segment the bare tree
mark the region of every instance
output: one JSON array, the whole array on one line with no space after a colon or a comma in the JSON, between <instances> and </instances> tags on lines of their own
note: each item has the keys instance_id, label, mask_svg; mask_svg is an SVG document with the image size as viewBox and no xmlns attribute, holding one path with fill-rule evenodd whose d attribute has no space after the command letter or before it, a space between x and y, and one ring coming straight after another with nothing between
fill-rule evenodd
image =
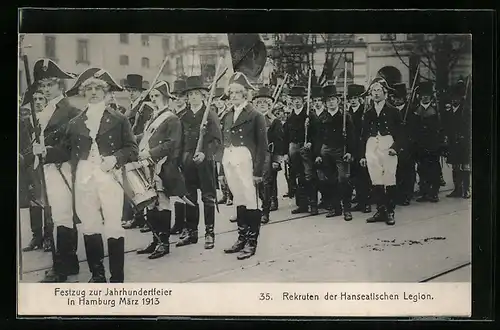
<instances>
[{"instance_id":1,"label":"bare tree","mask_svg":"<svg viewBox=\"0 0 500 330\"><path fill-rule=\"evenodd\" d=\"M329 81L333 81L335 78L335 72L343 58L345 61L345 51L348 46L352 45L353 41L353 34L346 35L344 34L321 34L321 37L324 43L326 54L325 61L323 65L323 70L318 79L319 84L323 84ZM318 45L319 48L322 45Z\"/></svg>"},{"instance_id":2,"label":"bare tree","mask_svg":"<svg viewBox=\"0 0 500 330\"><path fill-rule=\"evenodd\" d=\"M443 91L447 89L449 85L450 72L454 69L460 57L464 54L471 51L472 41L470 35L454 35L432 34L418 34L413 36L415 41L410 52L410 57L415 57L420 66L428 69L434 78L420 77L426 80L434 81L437 91ZM402 57L395 43L391 42L396 54L403 64L412 70L416 69L411 67L409 63Z\"/></svg>"}]
</instances>

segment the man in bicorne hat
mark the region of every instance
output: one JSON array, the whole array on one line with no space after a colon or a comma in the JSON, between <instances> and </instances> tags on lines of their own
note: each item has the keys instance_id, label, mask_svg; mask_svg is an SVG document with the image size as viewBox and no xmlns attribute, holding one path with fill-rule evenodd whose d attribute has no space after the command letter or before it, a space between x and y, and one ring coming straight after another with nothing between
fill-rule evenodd
<instances>
[{"instance_id":1,"label":"man in bicorne hat","mask_svg":"<svg viewBox=\"0 0 500 330\"><path fill-rule=\"evenodd\" d=\"M252 100L252 105L264 116L266 124L268 145L263 172L263 181L259 186L259 194L262 201L262 223L269 223L269 219L270 211L274 211L278 209L277 189L277 177L278 173L281 169L281 160L283 153L283 128L280 120L273 115L271 111L274 101L269 87L261 87Z\"/></svg>"},{"instance_id":2,"label":"man in bicorne hat","mask_svg":"<svg viewBox=\"0 0 500 330\"><path fill-rule=\"evenodd\" d=\"M174 81L172 90L169 93L175 97L171 101L173 111L179 119L184 115L188 107L187 106L186 81L181 79ZM179 238L183 238L187 236L186 219L186 205L181 202L174 202L174 224L172 228L170 233L173 235L177 235L183 233ZM182 139L182 133L181 135L181 141ZM182 146L182 140L181 142L181 148ZM182 124L181 127L182 130Z\"/></svg>"},{"instance_id":3,"label":"man in bicorne hat","mask_svg":"<svg viewBox=\"0 0 500 330\"><path fill-rule=\"evenodd\" d=\"M398 155L398 165L396 175L398 193L397 204L399 205L406 206L410 204L413 195L416 178L415 167L415 142L413 133L410 128L410 122L412 117L410 113L413 107L406 104L407 92L406 83L397 83L393 85L394 92L391 95L391 103L399 110L402 121L403 129L401 135L401 149Z\"/></svg>"},{"instance_id":4,"label":"man in bicorne hat","mask_svg":"<svg viewBox=\"0 0 500 330\"><path fill-rule=\"evenodd\" d=\"M396 188L397 153L399 149L401 130L401 117L398 109L390 105L387 101L388 93L392 90L384 79L378 77L373 80L368 89L368 92L373 102L365 112L362 127L362 133L360 149L360 165L368 167L372 184L372 195L376 198L377 212L371 217L367 219L368 223L380 221L384 221L389 225L395 225L394 212L395 208Z\"/></svg>"},{"instance_id":5,"label":"man in bicorne hat","mask_svg":"<svg viewBox=\"0 0 500 330\"><path fill-rule=\"evenodd\" d=\"M306 106L304 100L307 94L304 86L295 86L291 88L289 95L292 112L288 118L284 125L284 148L289 151L284 156L285 162L290 163L290 174L291 180L298 180L298 187L295 193L297 208L292 210L292 214L305 213L310 212L311 215L318 215L317 201L318 197L314 169L314 162L312 148L312 141L314 134L312 129L314 125L309 125L311 121L314 120L314 114L307 114ZM309 126L307 132L307 142L305 142L306 124Z\"/></svg>"},{"instance_id":6,"label":"man in bicorne hat","mask_svg":"<svg viewBox=\"0 0 500 330\"><path fill-rule=\"evenodd\" d=\"M79 262L76 254L78 239L76 226L73 220L71 189L72 174L70 168L70 164L65 160L53 164L49 162L43 163L45 176L48 201L51 208L53 224L56 229L55 236L55 242L56 251L53 262L53 267L46 273L42 282L65 282L68 275L79 274ZM44 109L36 114L41 128L41 146L50 147L60 143L69 124L74 118L80 114L80 110L72 106L64 95L61 84L61 79L74 79L73 75L64 71L53 61L49 59L40 59L35 63L33 71L34 82L27 94L23 106L28 103L36 90L41 90L48 102ZM38 167L39 157L32 157L30 161L36 162L34 168Z\"/></svg>"},{"instance_id":7,"label":"man in bicorne hat","mask_svg":"<svg viewBox=\"0 0 500 330\"><path fill-rule=\"evenodd\" d=\"M202 76L191 76L186 79L186 90L189 107L180 119L183 127L182 164L182 170L185 177L188 194L187 198L196 205L192 206L186 205L186 222L188 234L175 245L179 247L198 243L198 229L200 217L200 212L198 202L198 189L201 189L205 226L205 248L210 249L214 248L215 235L214 231L215 219L216 187L215 180L215 154L220 147L221 139L220 122L214 109L209 109L201 151L196 151L203 117L207 107L205 99L208 89L203 85Z\"/></svg>"},{"instance_id":8,"label":"man in bicorne hat","mask_svg":"<svg viewBox=\"0 0 500 330\"><path fill-rule=\"evenodd\" d=\"M266 157L268 147L266 122L265 117L248 102L249 90L257 90L250 83L244 73L236 72L230 77L227 88L232 105L231 109L222 119L222 127L224 148L222 157L223 173L234 196L234 202L237 207L238 238L231 248L225 249L225 253L239 253L237 259L242 260L255 255L261 224L261 212L258 207L258 185L262 182Z\"/></svg>"},{"instance_id":9,"label":"man in bicorne hat","mask_svg":"<svg viewBox=\"0 0 500 330\"><path fill-rule=\"evenodd\" d=\"M66 92L69 97L80 93L88 103L83 113L74 119L68 126L59 144L48 148L38 145L34 146L34 152L40 154L46 153L47 163L53 163L69 161L73 175L72 187L74 211L81 222L88 265L92 276L90 283L106 283L105 269L103 264L104 254L103 234L107 239L109 257L110 283L124 283L124 230L121 226L123 203L122 173L118 169L127 163L137 159L137 146L129 122L125 117L106 105L110 92L123 90L104 69L89 68L80 75L72 88Z\"/></svg>"},{"instance_id":10,"label":"man in bicorne hat","mask_svg":"<svg viewBox=\"0 0 500 330\"><path fill-rule=\"evenodd\" d=\"M358 155L356 154L352 157L358 157L351 162L351 180L356 192L356 199L357 205L352 208L353 211L359 211L365 213L371 213L370 192L371 183L369 174L367 168L360 166ZM361 132L363 116L365 111L366 105L362 103L362 96L365 92L365 86L357 84L352 84L348 86L347 96L349 101L349 110L354 126L354 133L357 146L356 146L355 150L359 150L359 145L361 137Z\"/></svg>"},{"instance_id":11,"label":"man in bicorne hat","mask_svg":"<svg viewBox=\"0 0 500 330\"><path fill-rule=\"evenodd\" d=\"M151 90L148 96L153 104L155 109L151 120L147 122L139 144L139 160L151 160L155 163L152 172L146 174L152 176L158 199L154 205L148 206L146 217L153 233L153 240L146 248L137 250L137 254L149 254L148 259L156 259L170 253L170 235L172 211L172 197L184 197L186 193L185 182L179 168L180 162L180 153L182 133L182 126L180 120L169 108L170 101L175 98L170 92L168 83L160 80Z\"/></svg>"},{"instance_id":12,"label":"man in bicorne hat","mask_svg":"<svg viewBox=\"0 0 500 330\"><path fill-rule=\"evenodd\" d=\"M407 120L411 134L414 138L415 155L418 166L418 171L422 196L416 202L426 202L424 201L436 202L440 201L438 195L440 187L440 165L439 160L444 142L444 134L441 122L440 114L436 106L432 101L432 97L434 93L432 82L423 82L419 84L417 91L417 97L419 103L408 116Z\"/></svg>"},{"instance_id":13,"label":"man in bicorne hat","mask_svg":"<svg viewBox=\"0 0 500 330\"><path fill-rule=\"evenodd\" d=\"M339 108L340 94L337 93L335 84L323 86L323 95L325 99L326 107L326 111L321 112L313 127L315 134L315 138L313 143L315 162L320 168L321 175L325 186L324 191L328 191L325 203L328 211L326 217L335 217L343 214L346 221L352 220L351 207L352 189L349 177L349 171L348 164L352 159L352 155L356 146L354 132L354 126L349 113L346 114L346 137L343 136L343 114Z\"/></svg>"},{"instance_id":14,"label":"man in bicorne hat","mask_svg":"<svg viewBox=\"0 0 500 330\"><path fill-rule=\"evenodd\" d=\"M451 109L445 113L445 123L446 135L448 139L448 150L447 163L452 165L452 171L454 186L454 190L446 197L461 197L467 199L471 197L470 187L472 154L471 151L471 106L467 99L466 84L459 82L451 87L450 95L451 101Z\"/></svg>"}]
</instances>

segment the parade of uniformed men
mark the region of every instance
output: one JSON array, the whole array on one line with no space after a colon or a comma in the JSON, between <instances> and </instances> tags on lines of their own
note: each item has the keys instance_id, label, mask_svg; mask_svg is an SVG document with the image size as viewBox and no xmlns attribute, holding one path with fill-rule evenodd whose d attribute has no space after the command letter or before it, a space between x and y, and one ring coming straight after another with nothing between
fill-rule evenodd
<instances>
[{"instance_id":1,"label":"parade of uniformed men","mask_svg":"<svg viewBox=\"0 0 500 330\"><path fill-rule=\"evenodd\" d=\"M226 262L234 269L246 266L243 260L270 265L274 259L269 254L296 248L304 252L308 248L299 246L296 235L331 235L340 231L382 229L404 231L412 212L436 209L471 198L471 130L470 77L450 80L448 89L437 90L436 81L419 73L394 79L380 71L363 82L357 76L329 77L320 81L311 67L306 67L302 75L277 72L278 80L261 81L266 59L229 39L230 65L222 60L209 72L190 72L168 79L159 75L170 60L168 56L151 71L159 71L149 85L145 85L146 73L128 68L121 77L99 65L90 65L79 71L65 71L65 65L48 58L34 59L34 66L26 73L34 79L24 90L19 102L19 207L29 213L29 219L20 220L24 229L21 250L27 260L50 257L51 261L37 281L53 283L68 282L75 276L81 281L95 283L148 282L148 273L167 265L165 273L156 277L160 280L186 274L179 281L198 281L201 272L228 274L229 268L218 266L217 261ZM299 234L293 228L280 226L294 219L304 221ZM202 271L193 270L189 260L203 263ZM309 252L310 261L322 251ZM289 256L287 264L295 262Z\"/></svg>"}]
</instances>

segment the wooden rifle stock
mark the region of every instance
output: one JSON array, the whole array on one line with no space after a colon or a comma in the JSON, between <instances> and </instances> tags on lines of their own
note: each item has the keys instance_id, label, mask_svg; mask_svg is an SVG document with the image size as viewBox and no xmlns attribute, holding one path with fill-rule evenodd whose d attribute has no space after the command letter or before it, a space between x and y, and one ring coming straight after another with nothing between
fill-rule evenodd
<instances>
[{"instance_id":1,"label":"wooden rifle stock","mask_svg":"<svg viewBox=\"0 0 500 330\"><path fill-rule=\"evenodd\" d=\"M307 143L308 132L309 124L310 102L311 92L311 83L312 69L309 69L308 78L308 83L307 100L306 113L305 132L305 143Z\"/></svg>"}]
</instances>

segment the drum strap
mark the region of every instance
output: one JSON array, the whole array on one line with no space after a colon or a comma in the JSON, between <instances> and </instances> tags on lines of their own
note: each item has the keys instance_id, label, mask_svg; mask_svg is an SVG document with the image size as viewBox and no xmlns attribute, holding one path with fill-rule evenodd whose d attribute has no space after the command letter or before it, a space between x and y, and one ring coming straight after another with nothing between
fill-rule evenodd
<instances>
[{"instance_id":1,"label":"drum strap","mask_svg":"<svg viewBox=\"0 0 500 330\"><path fill-rule=\"evenodd\" d=\"M171 112L172 111L167 110L163 112L157 117L157 118L152 121L150 125L146 128L144 135L140 142L139 146L139 150L142 151L149 151L149 140L154 134L160 125L168 118L175 115Z\"/></svg>"}]
</instances>

